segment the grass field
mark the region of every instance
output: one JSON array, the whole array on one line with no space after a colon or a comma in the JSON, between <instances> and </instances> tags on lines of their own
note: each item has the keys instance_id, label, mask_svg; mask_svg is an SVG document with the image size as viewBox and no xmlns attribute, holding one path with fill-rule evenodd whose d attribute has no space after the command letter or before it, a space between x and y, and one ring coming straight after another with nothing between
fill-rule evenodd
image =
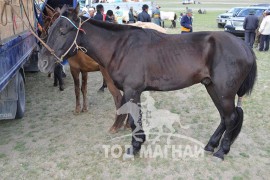
<instances>
[{"instance_id":1,"label":"grass field","mask_svg":"<svg viewBox=\"0 0 270 180\"><path fill-rule=\"evenodd\" d=\"M252 180L269 179L270 173L270 110L270 52L261 53L255 50L258 67L258 75L255 88L251 96L244 98L243 107L245 114L243 128L238 138L232 146L230 152L222 163L206 153L203 157L195 158L183 158L176 161L171 158L142 158L136 157L134 161L124 161L120 158L105 157L103 145L113 145L117 144L124 145L130 143L130 139L113 140L129 133L126 129L112 135L107 131L113 123L115 110L112 98L107 90L102 94L96 93L102 82L102 78L99 72L89 74L88 86L89 112L74 116L75 99L73 88L73 81L68 69L68 76L65 80L65 91L61 92L56 88L52 86L53 82L47 75L42 73L26 74L26 114L22 120L10 120L0 121L0 179L108 179L192 179L207 179L211 180L218 179L228 179L237 180L248 179ZM150 92L155 102L154 106L159 110L168 110L173 114L179 115L183 125L189 125L188 129L180 128L178 124L173 125L176 134L181 134L195 139L206 144L219 123L219 115L204 87L199 84L185 89L171 92ZM224 10L209 11L204 15L194 14L194 31L223 31L218 29L214 18ZM167 29L167 33L180 33L179 22L176 29ZM236 3L255 3L255 1L249 1L240 0ZM166 145L166 138L161 138L159 144ZM201 1L205 8L211 2ZM191 143L182 139L183 146ZM224 6L220 4L215 5L217 9ZM172 139L173 143L179 143L178 139ZM167 8L175 8L173 4ZM168 128L164 128L164 132L168 132ZM145 145L152 144L148 140ZM166 27L169 27L169 22L166 22ZM146 97L144 93L143 102ZM179 2L173 0L169 2ZM225 1L231 3L235 1ZM258 3L264 1L256 1Z\"/></svg>"}]
</instances>

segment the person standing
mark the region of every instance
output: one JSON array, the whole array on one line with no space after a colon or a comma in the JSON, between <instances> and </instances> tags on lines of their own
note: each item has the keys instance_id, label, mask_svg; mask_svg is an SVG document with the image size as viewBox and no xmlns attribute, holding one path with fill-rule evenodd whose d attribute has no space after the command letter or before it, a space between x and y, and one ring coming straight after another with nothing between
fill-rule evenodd
<instances>
[{"instance_id":1,"label":"person standing","mask_svg":"<svg viewBox=\"0 0 270 180\"><path fill-rule=\"evenodd\" d=\"M259 51L268 51L269 49L270 30L270 11L268 10L264 13L266 13L266 15L264 19L263 19L259 29L259 32L261 35L259 47Z\"/></svg>"},{"instance_id":2,"label":"person standing","mask_svg":"<svg viewBox=\"0 0 270 180\"><path fill-rule=\"evenodd\" d=\"M91 19L94 18L95 13L95 9L96 8L93 7L89 8L88 13L89 11L89 15Z\"/></svg>"},{"instance_id":3,"label":"person standing","mask_svg":"<svg viewBox=\"0 0 270 180\"><path fill-rule=\"evenodd\" d=\"M105 21L106 15L105 13L104 15L104 8L102 4L98 4L96 7L97 12L95 16L94 17L95 20L101 21Z\"/></svg>"},{"instance_id":4,"label":"person standing","mask_svg":"<svg viewBox=\"0 0 270 180\"><path fill-rule=\"evenodd\" d=\"M187 9L186 14L187 15L184 15L181 19L181 23L180 21L181 27L181 31L182 35L184 33L188 33L193 32L192 23L192 11L191 9Z\"/></svg>"},{"instance_id":5,"label":"person standing","mask_svg":"<svg viewBox=\"0 0 270 180\"><path fill-rule=\"evenodd\" d=\"M255 39L256 32L255 32L258 27L259 20L257 16L255 16L255 12L254 10L250 10L249 15L245 17L244 21L243 28L245 31L245 40L246 44L248 44L252 49L253 47L253 46Z\"/></svg>"},{"instance_id":6,"label":"person standing","mask_svg":"<svg viewBox=\"0 0 270 180\"><path fill-rule=\"evenodd\" d=\"M256 30L256 34L254 44L254 48L257 48L260 41L260 37L259 28L263 19L266 15L265 10L262 15L259 17L258 28Z\"/></svg>"},{"instance_id":7,"label":"person standing","mask_svg":"<svg viewBox=\"0 0 270 180\"><path fill-rule=\"evenodd\" d=\"M153 14L153 22L158 25L161 26L161 22L160 11L160 6L157 5L155 10L154 10L152 14Z\"/></svg>"},{"instance_id":8,"label":"person standing","mask_svg":"<svg viewBox=\"0 0 270 180\"><path fill-rule=\"evenodd\" d=\"M123 24L123 11L119 9L121 8L118 6L117 5L115 15L117 23L119 24Z\"/></svg>"},{"instance_id":9,"label":"person standing","mask_svg":"<svg viewBox=\"0 0 270 180\"><path fill-rule=\"evenodd\" d=\"M105 21L111 23L116 23L115 17L112 10L108 10L106 14L106 18Z\"/></svg>"},{"instance_id":10,"label":"person standing","mask_svg":"<svg viewBox=\"0 0 270 180\"><path fill-rule=\"evenodd\" d=\"M133 7L130 7L129 14L129 23L135 23L136 21L134 16Z\"/></svg>"},{"instance_id":11,"label":"person standing","mask_svg":"<svg viewBox=\"0 0 270 180\"><path fill-rule=\"evenodd\" d=\"M136 20L143 22L151 22L151 18L149 14L148 13L149 6L146 4L145 3L142 7L142 11L143 10L140 14L139 12L138 19Z\"/></svg>"}]
</instances>

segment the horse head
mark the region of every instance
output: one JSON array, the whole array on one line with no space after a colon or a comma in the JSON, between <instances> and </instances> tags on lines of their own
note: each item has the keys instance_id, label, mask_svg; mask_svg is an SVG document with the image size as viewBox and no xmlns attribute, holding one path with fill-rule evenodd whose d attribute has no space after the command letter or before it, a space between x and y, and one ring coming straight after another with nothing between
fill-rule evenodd
<instances>
[{"instance_id":1,"label":"horse head","mask_svg":"<svg viewBox=\"0 0 270 180\"><path fill-rule=\"evenodd\" d=\"M61 11L60 17L57 18L50 28L48 32L48 36L47 41L46 43L48 47L43 46L39 55L38 68L39 66L40 71L46 73L53 72L56 62L58 62L62 60L62 59L66 59L70 57L75 55L77 52L73 51L75 47L75 42L77 41L77 37L79 29L80 19L78 18L79 10L80 8L78 3L76 7L76 8L71 10L69 9L65 11ZM62 16L63 13L65 13L65 16Z\"/></svg>"}]
</instances>

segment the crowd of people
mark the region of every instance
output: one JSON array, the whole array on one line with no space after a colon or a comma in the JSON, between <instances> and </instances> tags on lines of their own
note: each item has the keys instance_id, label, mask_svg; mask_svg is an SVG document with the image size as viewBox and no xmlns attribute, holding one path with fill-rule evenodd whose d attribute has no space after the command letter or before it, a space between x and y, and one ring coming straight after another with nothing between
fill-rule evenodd
<instances>
[{"instance_id":1,"label":"crowd of people","mask_svg":"<svg viewBox=\"0 0 270 180\"><path fill-rule=\"evenodd\" d=\"M243 27L245 31L245 42L252 48L258 48L259 51L269 51L270 31L270 11L266 10L259 19L255 16L255 12L251 10L247 16L244 21ZM84 9L85 13L84 16L98 20L113 23L123 24L123 12L118 5L116 8L115 13L111 10L108 10L105 15L104 9L102 4L98 4L95 9L94 7ZM152 22L160 26L161 26L160 6L157 5L155 9L152 12L152 18L148 12L149 6L145 3L142 7L142 12L135 17L134 9L131 6L128 15L130 20L126 23L135 23L136 21L147 22ZM181 34L193 32L192 23L192 9L186 8L186 13L184 16L181 12L180 18Z\"/></svg>"}]
</instances>

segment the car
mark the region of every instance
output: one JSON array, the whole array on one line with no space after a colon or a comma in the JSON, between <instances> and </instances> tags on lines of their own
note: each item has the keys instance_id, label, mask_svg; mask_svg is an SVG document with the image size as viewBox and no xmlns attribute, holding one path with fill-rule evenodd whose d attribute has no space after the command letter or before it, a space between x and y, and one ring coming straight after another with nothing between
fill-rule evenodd
<instances>
[{"instance_id":1,"label":"car","mask_svg":"<svg viewBox=\"0 0 270 180\"><path fill-rule=\"evenodd\" d=\"M263 12L269 8L267 7L263 7L255 6L253 7L247 7L241 10L235 17L230 17L232 18L228 19L225 25L224 30L226 32L228 32L235 35L236 36L240 37L244 37L244 31L243 26L245 17L248 16L250 11L254 11L255 12L255 16L259 17L262 16Z\"/></svg>"},{"instance_id":2,"label":"car","mask_svg":"<svg viewBox=\"0 0 270 180\"><path fill-rule=\"evenodd\" d=\"M228 19L233 16L236 16L240 10L244 8L245 7L236 7L232 8L228 11L225 13L218 15L217 20L216 18L218 28L223 28L225 25Z\"/></svg>"},{"instance_id":3,"label":"car","mask_svg":"<svg viewBox=\"0 0 270 180\"><path fill-rule=\"evenodd\" d=\"M270 4L257 4L253 5L250 6L259 6L268 7L266 6L270 7Z\"/></svg>"}]
</instances>

